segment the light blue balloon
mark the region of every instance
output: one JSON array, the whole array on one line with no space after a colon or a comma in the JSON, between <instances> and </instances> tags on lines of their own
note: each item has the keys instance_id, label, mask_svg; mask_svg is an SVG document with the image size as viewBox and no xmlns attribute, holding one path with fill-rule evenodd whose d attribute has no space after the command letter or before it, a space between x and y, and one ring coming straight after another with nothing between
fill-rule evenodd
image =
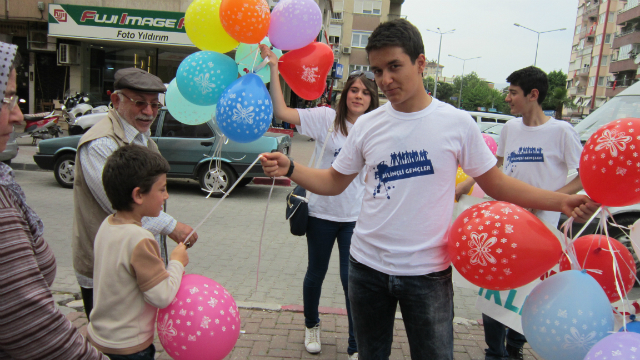
<instances>
[{"instance_id":1,"label":"light blue balloon","mask_svg":"<svg viewBox=\"0 0 640 360\"><path fill-rule=\"evenodd\" d=\"M522 325L525 336L533 349L546 360L582 360L597 342L607 336L614 326L614 318L611 306L605 292L593 278L585 272L570 270L553 275L535 287L524 303L522 310Z\"/></svg>"},{"instance_id":2,"label":"light blue balloon","mask_svg":"<svg viewBox=\"0 0 640 360\"><path fill-rule=\"evenodd\" d=\"M262 80L256 74L247 74L237 80L226 89L220 98L217 106L216 113L217 124L220 129L230 140L241 143L246 143L254 141L260 138L268 129L271 123L273 113L273 109L270 96Z\"/></svg>"},{"instance_id":3,"label":"light blue balloon","mask_svg":"<svg viewBox=\"0 0 640 360\"><path fill-rule=\"evenodd\" d=\"M166 94L165 99L169 112L176 120L188 125L198 125L206 122L212 119L215 114L216 105L208 106L201 106L193 104L184 98L178 89L176 79L173 79L168 88Z\"/></svg>"},{"instance_id":4,"label":"light blue balloon","mask_svg":"<svg viewBox=\"0 0 640 360\"><path fill-rule=\"evenodd\" d=\"M241 43L236 50L235 60L238 65L238 72L242 77L248 73L243 69L247 69L250 73L254 66L254 59L256 67L262 62L262 58L259 53L258 44L247 44ZM265 84L270 82L270 66L268 65L256 73L262 80ZM276 48L272 48L272 52L276 55L278 59L282 56L282 51ZM259 43L272 47L271 41L266 37ZM258 54L256 59L256 53Z\"/></svg>"},{"instance_id":5,"label":"light blue balloon","mask_svg":"<svg viewBox=\"0 0 640 360\"><path fill-rule=\"evenodd\" d=\"M208 106L215 105L225 88L233 82L237 78L235 61L228 56L212 51L200 51L190 55L183 60L179 67L176 75L177 85L183 97L194 104L202 106Z\"/></svg>"}]
</instances>

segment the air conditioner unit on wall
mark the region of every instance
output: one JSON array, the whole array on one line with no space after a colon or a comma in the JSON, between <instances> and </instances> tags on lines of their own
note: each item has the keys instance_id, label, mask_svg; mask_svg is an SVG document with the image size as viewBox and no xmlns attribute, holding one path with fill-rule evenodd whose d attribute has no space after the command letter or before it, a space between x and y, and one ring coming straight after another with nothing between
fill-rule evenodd
<instances>
[{"instance_id":1,"label":"air conditioner unit on wall","mask_svg":"<svg viewBox=\"0 0 640 360\"><path fill-rule=\"evenodd\" d=\"M56 51L56 43L57 39L53 37L47 36L47 30L30 30L29 32L28 49L31 51Z\"/></svg>"},{"instance_id":2,"label":"air conditioner unit on wall","mask_svg":"<svg viewBox=\"0 0 640 360\"><path fill-rule=\"evenodd\" d=\"M343 47L343 49L342 49L344 54L350 54L351 52L351 48L349 47L345 47L347 46Z\"/></svg>"},{"instance_id":3,"label":"air conditioner unit on wall","mask_svg":"<svg viewBox=\"0 0 640 360\"><path fill-rule=\"evenodd\" d=\"M61 43L58 49L58 65L80 65L81 55L79 46Z\"/></svg>"}]
</instances>

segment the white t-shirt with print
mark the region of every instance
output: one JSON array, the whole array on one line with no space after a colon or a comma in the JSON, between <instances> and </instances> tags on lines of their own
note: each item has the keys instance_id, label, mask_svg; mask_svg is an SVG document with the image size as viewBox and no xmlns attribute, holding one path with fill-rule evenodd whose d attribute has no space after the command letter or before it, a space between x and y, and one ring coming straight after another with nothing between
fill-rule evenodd
<instances>
[{"instance_id":1,"label":"white t-shirt with print","mask_svg":"<svg viewBox=\"0 0 640 360\"><path fill-rule=\"evenodd\" d=\"M579 136L569 123L551 118L544 124L532 127L524 125L522 118L516 118L508 121L502 129L498 146L497 155L504 158L503 172L507 175L539 188L552 191L556 191L565 185L569 169L578 169L582 148ZM558 212L534 210L536 216L552 225L557 226L560 216Z\"/></svg>"},{"instance_id":2,"label":"white t-shirt with print","mask_svg":"<svg viewBox=\"0 0 640 360\"><path fill-rule=\"evenodd\" d=\"M454 208L455 180L458 162L469 176L480 176L495 166L496 160L486 145L476 124L469 114L434 99L428 107L418 112L404 113L394 110L390 103L360 117L352 129L340 154L332 166L339 172L346 175L356 173L364 166L368 174L362 208L352 239L350 252L355 260L378 271L391 275L416 276L444 270L451 264L447 250L447 232Z\"/></svg>"},{"instance_id":3,"label":"white t-shirt with print","mask_svg":"<svg viewBox=\"0 0 640 360\"><path fill-rule=\"evenodd\" d=\"M327 107L320 107L309 109L297 109L300 117L301 123L297 131L316 140L314 166L319 158L324 142L328 141L318 168L328 169L340 152L347 137L336 129L330 134L329 139L325 139L329 129L332 125L336 116L335 110ZM309 199L309 216L337 222L353 222L357 220L360 212L364 190L364 172L360 170L360 173L352 182L342 194L335 196L321 196L310 192ZM353 125L346 121L348 133Z\"/></svg>"}]
</instances>

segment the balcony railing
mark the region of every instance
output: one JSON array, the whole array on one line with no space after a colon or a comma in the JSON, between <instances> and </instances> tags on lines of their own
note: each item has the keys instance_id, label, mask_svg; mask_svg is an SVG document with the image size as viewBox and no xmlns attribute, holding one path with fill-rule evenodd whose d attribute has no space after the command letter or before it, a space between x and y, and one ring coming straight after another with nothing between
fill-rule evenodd
<instances>
[{"instance_id":1,"label":"balcony railing","mask_svg":"<svg viewBox=\"0 0 640 360\"><path fill-rule=\"evenodd\" d=\"M617 38L625 36L633 33L636 32L640 31L640 30L636 29L633 29L629 30L618 32L614 34L614 38Z\"/></svg>"},{"instance_id":2,"label":"balcony railing","mask_svg":"<svg viewBox=\"0 0 640 360\"><path fill-rule=\"evenodd\" d=\"M579 86L577 87L571 87L569 90L569 94L572 95L585 95L586 93L586 87Z\"/></svg>"},{"instance_id":3,"label":"balcony railing","mask_svg":"<svg viewBox=\"0 0 640 360\"><path fill-rule=\"evenodd\" d=\"M588 75L590 70L590 67L584 67L580 69L575 72L581 76Z\"/></svg>"},{"instance_id":4,"label":"balcony railing","mask_svg":"<svg viewBox=\"0 0 640 360\"><path fill-rule=\"evenodd\" d=\"M613 85L615 81L616 87L616 88L621 87L628 87L634 84L639 80L636 79L620 79L622 80L608 81L607 83L607 87L609 88L613 88Z\"/></svg>"},{"instance_id":5,"label":"balcony railing","mask_svg":"<svg viewBox=\"0 0 640 360\"><path fill-rule=\"evenodd\" d=\"M624 13L625 12L640 5L640 2L637 0L628 0L623 9L618 12L618 14Z\"/></svg>"},{"instance_id":6,"label":"balcony railing","mask_svg":"<svg viewBox=\"0 0 640 360\"><path fill-rule=\"evenodd\" d=\"M590 55L591 55L593 48L593 46L589 46L589 47L583 49L578 52L579 56Z\"/></svg>"}]
</instances>

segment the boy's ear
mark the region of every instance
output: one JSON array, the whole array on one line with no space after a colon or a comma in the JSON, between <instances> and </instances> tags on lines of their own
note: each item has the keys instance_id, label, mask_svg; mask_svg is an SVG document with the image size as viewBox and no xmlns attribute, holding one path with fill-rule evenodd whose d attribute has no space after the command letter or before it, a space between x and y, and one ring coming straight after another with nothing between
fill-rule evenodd
<instances>
[{"instance_id":1,"label":"boy's ear","mask_svg":"<svg viewBox=\"0 0 640 360\"><path fill-rule=\"evenodd\" d=\"M141 205L143 201L142 192L141 194L140 187L137 187L133 189L132 194L132 199L135 204Z\"/></svg>"},{"instance_id":2,"label":"boy's ear","mask_svg":"<svg viewBox=\"0 0 640 360\"><path fill-rule=\"evenodd\" d=\"M420 74L423 74L426 66L426 58L424 54L420 54L417 58L416 61L418 66L418 70Z\"/></svg>"},{"instance_id":3,"label":"boy's ear","mask_svg":"<svg viewBox=\"0 0 640 360\"><path fill-rule=\"evenodd\" d=\"M539 90L534 88L534 89L531 90L528 96L530 101L536 101L536 103L539 96Z\"/></svg>"}]
</instances>

